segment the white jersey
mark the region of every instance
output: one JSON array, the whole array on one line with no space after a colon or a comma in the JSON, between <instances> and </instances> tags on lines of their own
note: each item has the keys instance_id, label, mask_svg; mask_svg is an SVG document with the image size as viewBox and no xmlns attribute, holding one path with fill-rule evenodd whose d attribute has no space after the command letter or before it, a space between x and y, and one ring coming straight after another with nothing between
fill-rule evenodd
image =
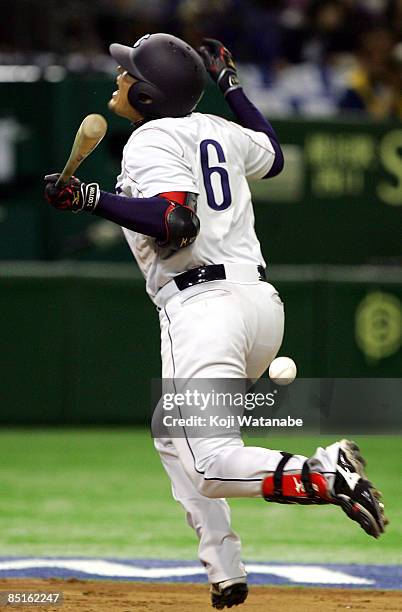
<instances>
[{"instance_id":1,"label":"white jersey","mask_svg":"<svg viewBox=\"0 0 402 612\"><path fill-rule=\"evenodd\" d=\"M254 214L247 179L258 179L266 175L272 166L275 154L271 142L266 134L247 129L225 119L209 114L193 113L183 118L166 118L150 121L134 131L124 148L121 173L117 180L117 190L128 197L147 198L165 192L180 191L198 194L197 213L200 220L200 233L193 244L166 257L166 250L157 246L154 239L124 228L128 243L146 280L147 291L152 299L161 287L178 274L201 265L235 263L265 265L254 229Z\"/></svg>"}]
</instances>

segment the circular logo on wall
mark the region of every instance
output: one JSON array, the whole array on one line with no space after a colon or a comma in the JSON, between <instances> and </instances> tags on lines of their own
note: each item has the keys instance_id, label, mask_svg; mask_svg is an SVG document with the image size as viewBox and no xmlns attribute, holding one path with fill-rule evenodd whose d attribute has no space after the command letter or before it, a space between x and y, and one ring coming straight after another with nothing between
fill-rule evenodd
<instances>
[{"instance_id":1,"label":"circular logo on wall","mask_svg":"<svg viewBox=\"0 0 402 612\"><path fill-rule=\"evenodd\" d=\"M357 307L355 321L355 331L356 341L360 349L368 358L379 360L394 354L399 350L402 344L402 304L398 297L392 294L379 291L375 291L367 295L360 303Z\"/></svg>"}]
</instances>

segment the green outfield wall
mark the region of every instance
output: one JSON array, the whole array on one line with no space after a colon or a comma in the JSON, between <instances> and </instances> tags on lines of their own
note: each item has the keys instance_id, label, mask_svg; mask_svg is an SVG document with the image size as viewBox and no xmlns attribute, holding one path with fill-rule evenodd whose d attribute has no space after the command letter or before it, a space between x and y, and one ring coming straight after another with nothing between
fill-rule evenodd
<instances>
[{"instance_id":1,"label":"green outfield wall","mask_svg":"<svg viewBox=\"0 0 402 612\"><path fill-rule=\"evenodd\" d=\"M0 264L1 360L0 423L145 423L149 418L151 407L151 380L160 376L158 314L145 293L144 284L134 264L62 263L9 262ZM280 354L294 357L299 369L299 375L310 377L402 377L402 270L387 267L273 266L268 269L269 280L278 288L285 303L286 315L286 332Z\"/></svg>"},{"instance_id":2,"label":"green outfield wall","mask_svg":"<svg viewBox=\"0 0 402 612\"><path fill-rule=\"evenodd\" d=\"M252 183L258 233L267 259L272 263L287 264L357 264L378 263L401 258L402 208L402 127L399 123L341 120L273 120L284 149L286 164L282 174L271 180ZM89 112L102 112L109 120L109 130L105 139L78 171L81 179L98 181L104 189L113 191L119 168L122 149L131 129L126 121L114 116L107 110L106 103L115 87L114 79L103 76L86 75L82 77L68 77L59 82L3 83L0 106L0 259L58 259L64 256L66 243L80 243L80 234L95 221L89 216L65 215L49 208L42 199L42 178L45 173L62 170L78 125ZM93 245L68 251L75 258L89 260L129 261L131 256L123 241L117 240L103 248ZM216 88L211 85L200 106L200 110L230 117L227 106Z\"/></svg>"}]
</instances>

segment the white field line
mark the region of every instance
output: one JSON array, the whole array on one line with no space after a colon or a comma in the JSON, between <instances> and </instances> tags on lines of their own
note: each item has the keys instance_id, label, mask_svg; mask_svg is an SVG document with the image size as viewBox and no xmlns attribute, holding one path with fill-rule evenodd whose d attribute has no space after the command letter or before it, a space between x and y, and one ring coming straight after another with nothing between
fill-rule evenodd
<instances>
[{"instance_id":1,"label":"white field line","mask_svg":"<svg viewBox=\"0 0 402 612\"><path fill-rule=\"evenodd\" d=\"M145 568L106 560L60 559L32 559L0 561L0 571L20 570L44 568L50 568L70 570L105 577L160 579L165 578L194 576L204 574L205 570L199 566ZM272 575L286 579L293 583L326 584L372 585L375 581L364 578L353 576L343 572L320 566L282 565L248 564L247 569L248 573Z\"/></svg>"}]
</instances>

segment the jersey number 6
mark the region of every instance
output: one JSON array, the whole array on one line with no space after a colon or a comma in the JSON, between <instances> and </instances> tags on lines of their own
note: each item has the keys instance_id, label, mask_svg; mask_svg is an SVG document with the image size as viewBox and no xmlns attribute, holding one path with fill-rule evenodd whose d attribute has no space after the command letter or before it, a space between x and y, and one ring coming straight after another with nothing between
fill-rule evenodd
<instances>
[{"instance_id":1,"label":"jersey number 6","mask_svg":"<svg viewBox=\"0 0 402 612\"><path fill-rule=\"evenodd\" d=\"M210 139L205 139L200 144L201 164L208 205L213 209L221 211L226 209L231 205L232 199L229 182L229 178L227 170L220 165L212 166L209 165L208 150L208 146L214 147L216 151L218 162L221 164L226 161L222 147L217 141ZM214 174L219 176L221 187L221 191L223 199L219 204L217 203L212 182L212 177Z\"/></svg>"}]
</instances>

